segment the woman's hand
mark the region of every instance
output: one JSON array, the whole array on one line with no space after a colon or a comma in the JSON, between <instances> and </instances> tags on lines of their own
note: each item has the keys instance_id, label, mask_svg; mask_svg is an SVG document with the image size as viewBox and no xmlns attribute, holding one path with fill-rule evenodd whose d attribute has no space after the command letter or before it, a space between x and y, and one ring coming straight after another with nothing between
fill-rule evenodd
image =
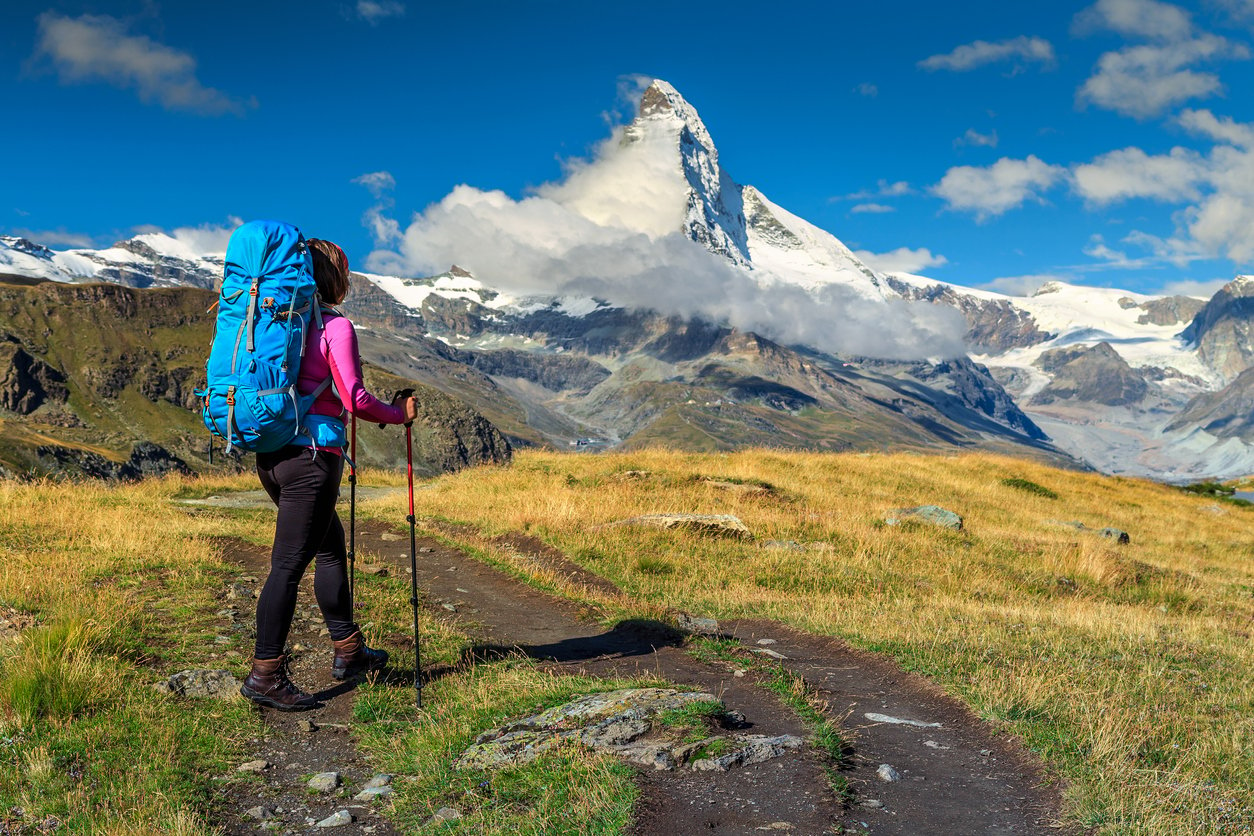
<instances>
[{"instance_id":1,"label":"woman's hand","mask_svg":"<svg viewBox=\"0 0 1254 836\"><path fill-rule=\"evenodd\" d=\"M392 400L392 405L403 408L406 418L405 423L409 423L416 419L417 415L417 406L416 399L413 395L411 390L403 390L395 394Z\"/></svg>"}]
</instances>

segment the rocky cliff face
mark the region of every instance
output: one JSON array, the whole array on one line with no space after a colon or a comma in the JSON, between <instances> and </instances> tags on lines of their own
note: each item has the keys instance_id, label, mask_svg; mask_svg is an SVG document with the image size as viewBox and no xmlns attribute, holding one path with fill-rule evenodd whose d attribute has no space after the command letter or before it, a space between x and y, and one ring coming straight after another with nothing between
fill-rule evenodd
<instances>
[{"instance_id":1,"label":"rocky cliff face","mask_svg":"<svg viewBox=\"0 0 1254 836\"><path fill-rule=\"evenodd\" d=\"M194 288L138 290L114 284L64 284L45 282L30 287L0 283L0 417L13 417L0 439L0 469L9 474L69 473L92 477L125 479L208 468L209 436L201 423L195 389L202 385L214 314L206 313L216 294ZM508 462L510 446L490 422L452 397L432 391L427 395L418 430L426 441L417 466L432 473L479 463ZM388 462L404 461L403 449L395 439ZM368 452L363 461L369 465L381 463Z\"/></svg>"},{"instance_id":2,"label":"rocky cliff face","mask_svg":"<svg viewBox=\"0 0 1254 836\"><path fill-rule=\"evenodd\" d=\"M1108 343L1103 342L1091 347L1054 349L1043 353L1038 364L1042 370L1051 371L1054 376L1051 382L1033 398L1033 403L1043 405L1063 400L1088 402L1110 406L1125 406L1138 403L1148 394L1148 386L1144 374L1132 368Z\"/></svg>"},{"instance_id":3,"label":"rocky cliff face","mask_svg":"<svg viewBox=\"0 0 1254 836\"><path fill-rule=\"evenodd\" d=\"M1198 353L1207 365L1226 380L1233 380L1254 363L1254 277L1241 275L1221 289L1196 315L1180 337L1197 346Z\"/></svg>"},{"instance_id":4,"label":"rocky cliff face","mask_svg":"<svg viewBox=\"0 0 1254 836\"><path fill-rule=\"evenodd\" d=\"M910 371L911 376L955 397L964 406L986 416L994 421L1031 439L1046 440L1047 436L1018 406L1002 386L993 378L987 367L963 357L932 364L928 363L916 364Z\"/></svg>"},{"instance_id":5,"label":"rocky cliff face","mask_svg":"<svg viewBox=\"0 0 1254 836\"><path fill-rule=\"evenodd\" d=\"M1149 300L1139 304L1132 300L1133 306L1145 311L1137 320L1139 324L1170 325L1189 323L1206 305L1205 301L1192 297L1176 295Z\"/></svg>"},{"instance_id":6,"label":"rocky cliff face","mask_svg":"<svg viewBox=\"0 0 1254 836\"><path fill-rule=\"evenodd\" d=\"M0 407L27 416L49 401L63 403L69 395L64 376L61 372L29 354L21 347L19 339L12 335L0 335Z\"/></svg>"},{"instance_id":7,"label":"rocky cliff face","mask_svg":"<svg viewBox=\"0 0 1254 836\"><path fill-rule=\"evenodd\" d=\"M1007 299L991 300L957 292L950 286L938 284L921 287L890 276L885 279L891 288L906 298L955 308L961 312L969 327L965 339L972 353L995 355L1017 348L1031 347L1052 339L1055 335L1042 330L1029 313L1016 307Z\"/></svg>"},{"instance_id":8,"label":"rocky cliff face","mask_svg":"<svg viewBox=\"0 0 1254 836\"><path fill-rule=\"evenodd\" d=\"M1235 438L1248 442L1254 442L1254 368L1249 368L1239 374L1235 380L1220 391L1204 393L1191 401L1173 420L1168 426L1168 430L1186 430L1196 425L1217 438Z\"/></svg>"}]
</instances>

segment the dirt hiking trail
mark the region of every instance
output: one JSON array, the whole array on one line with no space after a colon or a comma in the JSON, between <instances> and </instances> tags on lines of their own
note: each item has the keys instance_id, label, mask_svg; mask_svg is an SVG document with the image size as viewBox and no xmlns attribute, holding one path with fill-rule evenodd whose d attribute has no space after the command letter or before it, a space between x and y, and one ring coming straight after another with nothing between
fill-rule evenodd
<instances>
[{"instance_id":1,"label":"dirt hiking trail","mask_svg":"<svg viewBox=\"0 0 1254 836\"><path fill-rule=\"evenodd\" d=\"M762 832L908 834L1057 834L1058 792L1042 787L1042 772L1016 742L995 736L969 710L920 677L904 673L892 662L852 650L839 641L814 637L763 620L721 624L723 630L755 649L760 638L776 640L764 648L786 658L777 661L821 693L837 716L850 713L843 726L852 746L845 774L854 796L844 805L827 784L820 755L811 749L726 773L641 772L642 800L637 812L636 834L754 834ZM577 604L543 593L428 536L419 539L418 579L432 613L457 620L461 629L481 638L480 653L515 647L556 667L602 676L646 674L714 693L747 718L754 734L807 734L799 719L770 692L727 667L701 662L681 647L683 637L656 622L626 622L607 632ZM586 586L617 591L610 582L587 572L536 539L516 534L499 541ZM401 574L409 569L408 543L375 522L359 529L359 552L371 551ZM940 725L924 727L866 720L867 713ZM886 762L900 773L901 781L885 784L875 773ZM444 602L457 608L451 615L442 608Z\"/></svg>"},{"instance_id":2,"label":"dirt hiking trail","mask_svg":"<svg viewBox=\"0 0 1254 836\"><path fill-rule=\"evenodd\" d=\"M904 672L890 661L853 650L838 640L812 636L766 620L721 623L721 632L803 679L827 704L850 746L840 772L850 789L839 798L825 777L826 756L809 747L768 761L723 772L639 771L642 798L636 812L635 836L784 833L922 836L926 834L1058 834L1058 790L1044 786L1040 767L1014 740L996 736L964 706L921 678ZM730 710L742 713L752 734L809 736L796 714L736 663L703 662L682 647L686 636L657 621L626 621L607 632L584 607L533 588L427 535L418 539L418 578L424 601L421 619L449 619L475 639L466 660L521 651L559 671L581 672L603 677L645 675L717 694ZM291 638L294 680L326 701L323 709L291 714L261 709L269 733L255 741L253 757L270 763L255 782L233 784L224 800L226 833L320 833L398 833L372 805L350 798L373 774L349 736L354 686L329 678L330 643L312 600L312 568L304 579ZM408 576L408 533L374 521L358 524L358 560L386 563L395 577ZM559 552L533 538L517 535L499 540L538 563L591 587L617 592L615 586L566 560ZM266 549L235 542L230 554L260 586L269 567ZM311 794L304 777L329 770L341 773L349 797ZM389 647L400 683L412 664L411 647ZM315 825L338 810L348 810L354 823L328 831ZM236 621L250 623L255 601L237 601ZM876 775L882 763L891 765L901 779L887 783ZM269 810L267 822L248 817L245 810ZM430 668L423 676L439 677L444 671Z\"/></svg>"}]
</instances>

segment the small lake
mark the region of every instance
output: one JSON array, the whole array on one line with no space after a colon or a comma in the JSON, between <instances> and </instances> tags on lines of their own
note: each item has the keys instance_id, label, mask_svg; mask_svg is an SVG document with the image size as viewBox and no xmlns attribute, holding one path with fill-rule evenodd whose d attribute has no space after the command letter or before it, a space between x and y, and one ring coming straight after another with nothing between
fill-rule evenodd
<instances>
[{"instance_id":1,"label":"small lake","mask_svg":"<svg viewBox=\"0 0 1254 836\"><path fill-rule=\"evenodd\" d=\"M1248 491L1237 491L1232 495L1234 499L1243 499L1249 501L1254 502L1254 491L1246 490Z\"/></svg>"}]
</instances>

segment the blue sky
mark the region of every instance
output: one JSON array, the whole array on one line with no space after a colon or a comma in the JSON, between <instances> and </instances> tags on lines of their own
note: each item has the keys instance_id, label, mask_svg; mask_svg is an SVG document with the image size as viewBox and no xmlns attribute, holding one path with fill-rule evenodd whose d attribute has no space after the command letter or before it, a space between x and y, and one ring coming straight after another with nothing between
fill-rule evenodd
<instances>
[{"instance_id":1,"label":"blue sky","mask_svg":"<svg viewBox=\"0 0 1254 836\"><path fill-rule=\"evenodd\" d=\"M106 244L145 228L219 227L234 218L279 217L298 223L306 233L341 241L356 265L375 247L365 216L376 201L361 176L389 173L389 215L402 223L462 183L519 197L562 176L562 161L584 156L631 112L623 93L639 75L668 79L700 112L732 177L891 266L959 283L1011 290L1030 287L1045 277L1145 291L1206 290L1254 266L1254 97L1254 0L1045 2L850 2L710 4L347 0L265 3L9 2L0 8L0 84L6 117L0 136L0 233L31 234L49 245Z\"/></svg>"}]
</instances>

